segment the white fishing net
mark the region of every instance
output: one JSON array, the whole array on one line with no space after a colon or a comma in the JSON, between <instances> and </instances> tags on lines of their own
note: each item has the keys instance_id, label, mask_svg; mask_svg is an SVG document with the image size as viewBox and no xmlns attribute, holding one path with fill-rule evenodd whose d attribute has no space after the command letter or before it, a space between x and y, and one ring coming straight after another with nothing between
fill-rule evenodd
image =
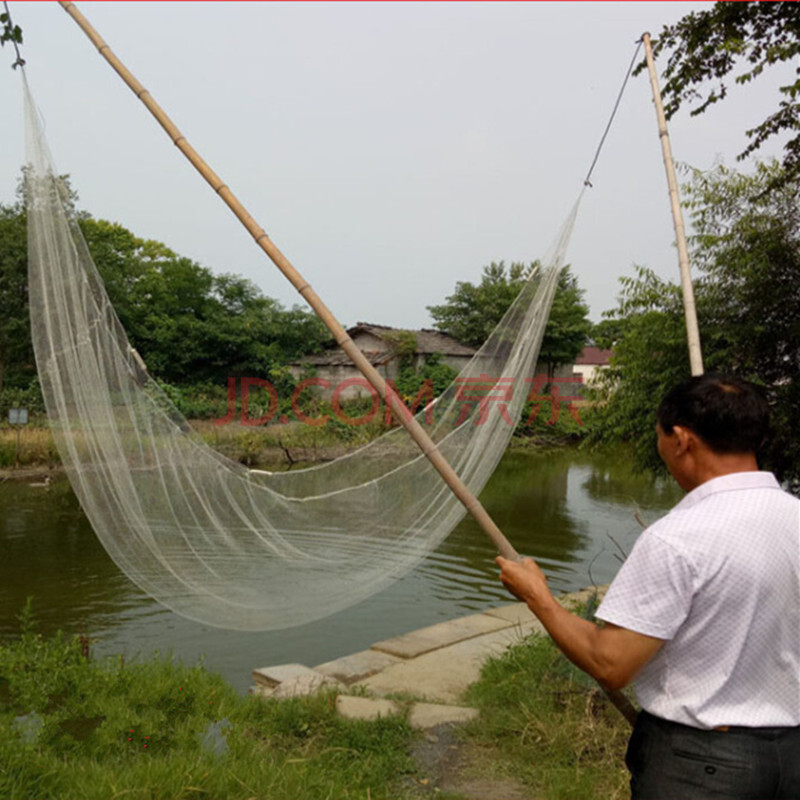
<instances>
[{"instance_id":1,"label":"white fishing net","mask_svg":"<svg viewBox=\"0 0 800 800\"><path fill-rule=\"evenodd\" d=\"M253 472L210 449L178 413L131 349L78 228L65 209L60 186L26 82L27 182L31 316L37 365L53 434L74 490L97 535L117 565L143 590L179 614L209 625L246 630L280 629L318 619L365 599L408 572L450 533L466 512L402 427L347 456L314 468L273 474ZM420 410L418 418L472 493L480 493L505 450L528 395L540 345L577 208L577 203L550 253L480 351L427 413Z\"/></svg>"}]
</instances>

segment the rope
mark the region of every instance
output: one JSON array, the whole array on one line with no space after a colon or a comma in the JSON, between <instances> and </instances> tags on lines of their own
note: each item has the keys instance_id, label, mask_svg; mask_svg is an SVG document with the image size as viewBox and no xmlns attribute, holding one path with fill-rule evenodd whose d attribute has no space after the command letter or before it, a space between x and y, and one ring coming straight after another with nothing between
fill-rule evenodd
<instances>
[{"instance_id":1,"label":"rope","mask_svg":"<svg viewBox=\"0 0 800 800\"><path fill-rule=\"evenodd\" d=\"M18 45L16 34L17 29L13 24L7 2L4 0L3 5L5 9L5 17L6 31L3 32L2 42L7 40L12 42L16 55L16 60L12 66L13 69L24 66L26 62L21 56ZM21 43L21 34L19 40Z\"/></svg>"},{"instance_id":2,"label":"rope","mask_svg":"<svg viewBox=\"0 0 800 800\"><path fill-rule=\"evenodd\" d=\"M597 162L602 148L606 139L619 106L628 81L632 73L638 54L643 42L641 37L638 42L615 103L610 117L595 154L594 158L584 181L584 186L592 187L590 178Z\"/></svg>"}]
</instances>

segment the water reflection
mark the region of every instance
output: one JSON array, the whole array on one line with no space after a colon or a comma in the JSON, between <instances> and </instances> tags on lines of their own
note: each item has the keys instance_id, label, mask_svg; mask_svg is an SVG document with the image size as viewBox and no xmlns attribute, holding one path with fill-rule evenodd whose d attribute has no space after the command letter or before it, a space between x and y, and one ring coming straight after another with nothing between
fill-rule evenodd
<instances>
[{"instance_id":1,"label":"water reflection","mask_svg":"<svg viewBox=\"0 0 800 800\"><path fill-rule=\"evenodd\" d=\"M56 480L47 491L10 480L0 484L0 637L13 635L19 627L16 618L28 595L33 595L43 631L85 632L93 638L95 653L125 652L127 657L168 649L190 663L205 653L207 665L220 671L239 688L246 688L252 667L296 660L311 665L365 648L378 640L509 600L498 580L492 543L470 518L465 518L443 545L411 573L375 597L329 618L290 630L262 633L223 631L186 620L158 605L131 583L112 562L90 528L66 480ZM591 581L608 582L619 567L619 550L629 550L640 530L634 510L650 522L677 501L681 492L671 483L632 474L624 457L560 451L540 453L507 453L480 499L517 550L540 561L554 590L565 591L581 588Z\"/></svg>"},{"instance_id":2,"label":"water reflection","mask_svg":"<svg viewBox=\"0 0 800 800\"><path fill-rule=\"evenodd\" d=\"M91 529L67 481L59 478L46 490L10 480L0 484L0 636L16 632L17 626L16 616L29 595L34 597L36 616L44 634L60 629L76 633L114 625L117 617L128 609L149 603L112 562Z\"/></svg>"}]
</instances>

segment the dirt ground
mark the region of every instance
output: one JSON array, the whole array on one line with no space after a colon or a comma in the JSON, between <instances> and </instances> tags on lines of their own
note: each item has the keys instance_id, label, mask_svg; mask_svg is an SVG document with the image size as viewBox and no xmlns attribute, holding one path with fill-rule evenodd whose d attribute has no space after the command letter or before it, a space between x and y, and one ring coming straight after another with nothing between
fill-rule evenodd
<instances>
[{"instance_id":1,"label":"dirt ground","mask_svg":"<svg viewBox=\"0 0 800 800\"><path fill-rule=\"evenodd\" d=\"M425 794L456 797L466 800L534 800L527 789L519 782L509 779L480 777L480 754L471 751L475 748L459 740L452 725L440 725L425 732L423 736L416 744L412 753L419 767L421 777L414 781Z\"/></svg>"}]
</instances>

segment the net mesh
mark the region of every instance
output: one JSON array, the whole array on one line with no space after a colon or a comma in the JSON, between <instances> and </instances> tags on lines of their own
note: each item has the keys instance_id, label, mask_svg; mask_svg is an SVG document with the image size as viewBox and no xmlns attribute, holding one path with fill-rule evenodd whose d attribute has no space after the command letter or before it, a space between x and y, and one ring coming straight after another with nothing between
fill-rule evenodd
<instances>
[{"instance_id":1,"label":"net mesh","mask_svg":"<svg viewBox=\"0 0 800 800\"><path fill-rule=\"evenodd\" d=\"M270 474L250 470L210 449L178 413L131 348L63 194L26 81L25 86L27 143L26 193L29 231L30 306L36 359L51 427L69 479L92 526L113 560L139 587L176 612L205 624L241 630L281 629L315 620L363 600L408 572L450 533L466 511L401 427L345 457L309 469ZM417 417L472 493L481 492L505 450L524 405L577 208L576 203L553 247L493 333L451 386Z\"/></svg>"}]
</instances>

